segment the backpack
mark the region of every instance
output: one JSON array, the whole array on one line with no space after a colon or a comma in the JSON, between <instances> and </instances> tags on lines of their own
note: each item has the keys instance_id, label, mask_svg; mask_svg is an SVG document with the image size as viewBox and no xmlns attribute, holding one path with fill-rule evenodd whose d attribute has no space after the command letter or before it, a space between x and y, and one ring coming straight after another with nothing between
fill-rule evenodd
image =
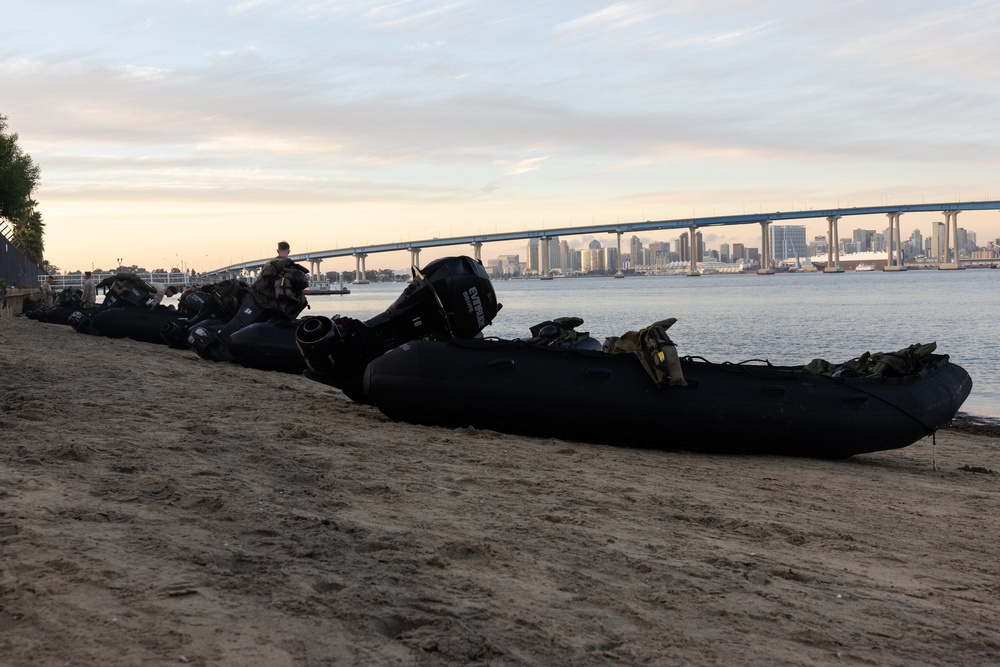
<instances>
[{"instance_id":1,"label":"backpack","mask_svg":"<svg viewBox=\"0 0 1000 667\"><path fill-rule=\"evenodd\" d=\"M250 287L250 292L259 307L274 310L290 319L294 319L308 304L303 290L308 286L308 269L287 258L280 258L269 262L264 266L258 278Z\"/></svg>"},{"instance_id":2,"label":"backpack","mask_svg":"<svg viewBox=\"0 0 1000 667\"><path fill-rule=\"evenodd\" d=\"M656 322L638 331L630 331L617 338L610 347L610 353L634 353L647 373L658 387L666 386L686 386L676 347L665 331L676 322L676 317Z\"/></svg>"},{"instance_id":3,"label":"backpack","mask_svg":"<svg viewBox=\"0 0 1000 667\"><path fill-rule=\"evenodd\" d=\"M822 359L814 359L803 367L803 371L835 377L901 377L918 372L923 366L926 360L936 349L936 341L925 344L914 344L904 349L893 352L866 352L858 357L837 365Z\"/></svg>"},{"instance_id":4,"label":"backpack","mask_svg":"<svg viewBox=\"0 0 1000 667\"><path fill-rule=\"evenodd\" d=\"M235 279L221 281L207 286L203 289L209 295L221 314L227 319L234 318L244 298L251 288L246 282Z\"/></svg>"}]
</instances>

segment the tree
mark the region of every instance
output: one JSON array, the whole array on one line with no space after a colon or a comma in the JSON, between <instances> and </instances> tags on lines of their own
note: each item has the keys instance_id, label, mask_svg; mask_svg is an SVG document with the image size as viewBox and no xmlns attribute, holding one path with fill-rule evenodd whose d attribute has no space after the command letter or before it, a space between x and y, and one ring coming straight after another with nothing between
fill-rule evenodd
<instances>
[{"instance_id":1,"label":"tree","mask_svg":"<svg viewBox=\"0 0 1000 667\"><path fill-rule=\"evenodd\" d=\"M11 241L20 251L33 261L37 263L42 261L44 225L41 214L37 211L32 211L19 220L14 220L15 225Z\"/></svg>"},{"instance_id":2,"label":"tree","mask_svg":"<svg viewBox=\"0 0 1000 667\"><path fill-rule=\"evenodd\" d=\"M0 217L8 220L14 225L14 236L12 240L19 249L35 261L40 261L43 249L43 225L40 214L34 210L36 202L30 197L36 188L40 170L33 162L30 156L22 151L17 143L18 134L7 132L7 117L0 114Z\"/></svg>"}]
</instances>

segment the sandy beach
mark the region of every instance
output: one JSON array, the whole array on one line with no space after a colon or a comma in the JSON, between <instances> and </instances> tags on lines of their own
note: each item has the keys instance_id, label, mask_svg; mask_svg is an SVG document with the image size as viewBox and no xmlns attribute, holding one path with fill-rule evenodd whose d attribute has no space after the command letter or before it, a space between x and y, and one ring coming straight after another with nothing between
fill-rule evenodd
<instances>
[{"instance_id":1,"label":"sandy beach","mask_svg":"<svg viewBox=\"0 0 1000 667\"><path fill-rule=\"evenodd\" d=\"M0 323L0 659L2 665L942 665L983 665L1000 663L999 432L962 423L901 450L836 461L649 451L392 423L373 408L352 403L336 390L301 377L202 361L193 353L150 344L80 335L68 327L4 316ZM706 437L738 437L738 433L714 433L706 423Z\"/></svg>"}]
</instances>

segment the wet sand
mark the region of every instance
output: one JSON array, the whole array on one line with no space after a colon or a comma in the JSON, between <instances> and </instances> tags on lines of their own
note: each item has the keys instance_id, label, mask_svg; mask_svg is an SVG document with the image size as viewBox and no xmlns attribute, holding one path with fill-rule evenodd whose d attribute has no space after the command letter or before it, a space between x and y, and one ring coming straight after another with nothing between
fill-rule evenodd
<instances>
[{"instance_id":1,"label":"wet sand","mask_svg":"<svg viewBox=\"0 0 1000 667\"><path fill-rule=\"evenodd\" d=\"M0 665L314 665L431 664L550 665L980 665L1000 662L1000 569L998 565L1000 436L994 427L952 427L902 450L836 461L635 450L461 429L428 428L390 422L373 408L352 403L334 389L302 377L200 361L194 353L144 343L83 336L64 326L0 317Z\"/></svg>"}]
</instances>

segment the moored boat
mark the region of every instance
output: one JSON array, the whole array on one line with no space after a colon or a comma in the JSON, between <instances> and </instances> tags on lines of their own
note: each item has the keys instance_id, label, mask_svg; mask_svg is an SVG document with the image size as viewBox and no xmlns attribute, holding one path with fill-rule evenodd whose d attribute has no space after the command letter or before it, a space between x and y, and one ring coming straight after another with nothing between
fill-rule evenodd
<instances>
[{"instance_id":1,"label":"moored boat","mask_svg":"<svg viewBox=\"0 0 1000 667\"><path fill-rule=\"evenodd\" d=\"M882 270L888 265L888 256L886 251L865 251L854 253L845 253L839 255L839 264L840 268L846 271L853 270L857 271L862 266L871 266L871 269L860 269L863 270ZM818 270L822 271L826 269L829 265L827 254L823 253L809 258L809 262Z\"/></svg>"},{"instance_id":2,"label":"moored boat","mask_svg":"<svg viewBox=\"0 0 1000 667\"><path fill-rule=\"evenodd\" d=\"M310 281L309 286L304 289L303 293L307 295L343 295L350 294L350 289L345 286L341 277L340 283L336 285L328 281Z\"/></svg>"}]
</instances>

